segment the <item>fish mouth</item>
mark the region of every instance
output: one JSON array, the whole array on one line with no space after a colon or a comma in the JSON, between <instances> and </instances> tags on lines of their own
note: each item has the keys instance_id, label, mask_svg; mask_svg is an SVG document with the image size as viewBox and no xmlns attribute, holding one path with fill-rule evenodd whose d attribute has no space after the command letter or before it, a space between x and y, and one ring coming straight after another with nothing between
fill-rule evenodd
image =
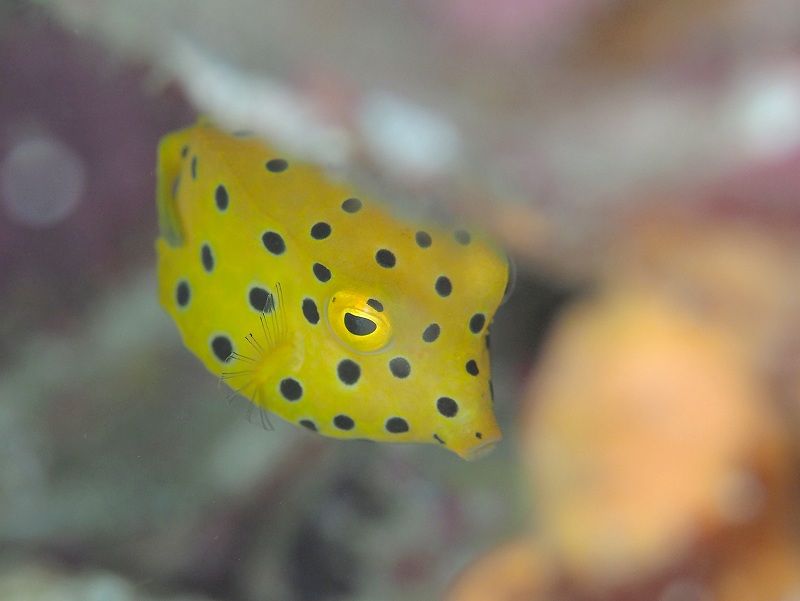
<instances>
[{"instance_id":1,"label":"fish mouth","mask_svg":"<svg viewBox=\"0 0 800 601\"><path fill-rule=\"evenodd\" d=\"M463 459L469 461L480 459L491 453L491 452L504 437L492 414L486 418L470 420L472 422L464 425L467 427L458 428L454 431L447 431L433 434L433 439L442 446L453 452Z\"/></svg>"},{"instance_id":2,"label":"fish mouth","mask_svg":"<svg viewBox=\"0 0 800 601\"><path fill-rule=\"evenodd\" d=\"M500 437L499 439L484 442L477 446L471 448L460 454L466 461L472 461L480 459L490 454L498 444Z\"/></svg>"},{"instance_id":3,"label":"fish mouth","mask_svg":"<svg viewBox=\"0 0 800 601\"><path fill-rule=\"evenodd\" d=\"M478 432L475 433L475 441L479 444L474 444L467 447L453 448L452 450L462 458L468 461L472 461L480 459L490 454L502 439L502 435L499 430L496 430L489 435Z\"/></svg>"}]
</instances>

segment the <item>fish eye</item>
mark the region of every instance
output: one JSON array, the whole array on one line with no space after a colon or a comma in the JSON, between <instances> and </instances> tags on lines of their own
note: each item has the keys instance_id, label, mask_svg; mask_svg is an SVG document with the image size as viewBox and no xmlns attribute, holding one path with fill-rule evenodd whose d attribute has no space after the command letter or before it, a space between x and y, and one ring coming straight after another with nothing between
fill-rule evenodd
<instances>
[{"instance_id":1,"label":"fish eye","mask_svg":"<svg viewBox=\"0 0 800 601\"><path fill-rule=\"evenodd\" d=\"M377 328L377 324L369 318L359 316L347 311L344 315L344 324L346 329L352 334L356 336L366 336L375 332Z\"/></svg>"},{"instance_id":2,"label":"fish eye","mask_svg":"<svg viewBox=\"0 0 800 601\"><path fill-rule=\"evenodd\" d=\"M345 291L338 291L328 301L326 314L328 325L335 335L344 345L357 352L369 353L379 351L388 345L392 337L392 328L388 313L380 301L372 297L359 292Z\"/></svg>"}]
</instances>

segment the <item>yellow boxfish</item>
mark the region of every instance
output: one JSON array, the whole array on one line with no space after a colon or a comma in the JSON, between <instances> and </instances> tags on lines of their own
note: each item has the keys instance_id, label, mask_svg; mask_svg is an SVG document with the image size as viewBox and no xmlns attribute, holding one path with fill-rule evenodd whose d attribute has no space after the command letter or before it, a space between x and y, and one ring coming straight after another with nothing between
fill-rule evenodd
<instances>
[{"instance_id":1,"label":"yellow boxfish","mask_svg":"<svg viewBox=\"0 0 800 601\"><path fill-rule=\"evenodd\" d=\"M372 200L327 177L315 166L288 161L258 138L224 132L203 122L164 137L159 146L157 199L160 231L157 247L160 302L176 322L184 342L211 371L257 405L310 430L336 438L364 438L384 442L418 442L439 444L470 460L489 451L502 437L493 413L488 327L504 294L509 268L504 254L476 232L402 220Z\"/></svg>"}]
</instances>

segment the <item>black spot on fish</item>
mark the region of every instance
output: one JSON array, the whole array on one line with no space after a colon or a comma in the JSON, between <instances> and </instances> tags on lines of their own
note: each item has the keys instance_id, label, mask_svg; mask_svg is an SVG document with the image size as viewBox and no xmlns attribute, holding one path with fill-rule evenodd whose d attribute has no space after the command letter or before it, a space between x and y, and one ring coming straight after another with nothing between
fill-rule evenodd
<instances>
[{"instance_id":1,"label":"black spot on fish","mask_svg":"<svg viewBox=\"0 0 800 601\"><path fill-rule=\"evenodd\" d=\"M225 186L220 183L215 190L215 201L217 208L221 213L227 210L229 205L229 195L227 190Z\"/></svg>"},{"instance_id":2,"label":"black spot on fish","mask_svg":"<svg viewBox=\"0 0 800 601\"><path fill-rule=\"evenodd\" d=\"M231 340L227 336L219 335L212 339L211 344L211 348L213 353L220 362L226 362L230 357L233 352L233 346Z\"/></svg>"},{"instance_id":3,"label":"black spot on fish","mask_svg":"<svg viewBox=\"0 0 800 601\"><path fill-rule=\"evenodd\" d=\"M438 339L441 331L440 327L437 323L433 323L427 326L422 335L423 341L429 343L433 342Z\"/></svg>"},{"instance_id":4,"label":"black spot on fish","mask_svg":"<svg viewBox=\"0 0 800 601\"><path fill-rule=\"evenodd\" d=\"M274 301L273 297L268 290L258 286L254 286L249 291L248 297L249 303L253 309L259 312L270 313L274 310Z\"/></svg>"},{"instance_id":5,"label":"black spot on fish","mask_svg":"<svg viewBox=\"0 0 800 601\"><path fill-rule=\"evenodd\" d=\"M388 268L393 268L396 264L396 258L394 254L390 251L386 249L379 249L376 254L376 261L381 267Z\"/></svg>"},{"instance_id":6,"label":"black spot on fish","mask_svg":"<svg viewBox=\"0 0 800 601\"><path fill-rule=\"evenodd\" d=\"M265 248L271 253L277 256L283 254L286 250L286 246L284 240L281 235L273 231L267 231L262 236L262 242Z\"/></svg>"},{"instance_id":7,"label":"black spot on fish","mask_svg":"<svg viewBox=\"0 0 800 601\"><path fill-rule=\"evenodd\" d=\"M332 275L330 270L325 266L320 263L315 263L312 268L312 270L315 276L320 282L325 283L331 279Z\"/></svg>"},{"instance_id":8,"label":"black spot on fish","mask_svg":"<svg viewBox=\"0 0 800 601\"><path fill-rule=\"evenodd\" d=\"M392 374L397 378L403 379L409 377L411 370L411 366L408 360L402 357L395 357L389 361L389 367Z\"/></svg>"},{"instance_id":9,"label":"black spot on fish","mask_svg":"<svg viewBox=\"0 0 800 601\"><path fill-rule=\"evenodd\" d=\"M469 324L469 328L472 333L476 334L480 333L483 328L485 324L486 318L483 313L475 313L471 318Z\"/></svg>"},{"instance_id":10,"label":"black spot on fish","mask_svg":"<svg viewBox=\"0 0 800 601\"><path fill-rule=\"evenodd\" d=\"M303 389L300 383L295 378L288 377L281 380L279 387L280 393L286 400L294 402L300 399L303 393Z\"/></svg>"},{"instance_id":11,"label":"black spot on fish","mask_svg":"<svg viewBox=\"0 0 800 601\"><path fill-rule=\"evenodd\" d=\"M274 173L280 173L284 171L288 168L288 163L285 159L279 158L269 160L265 163L265 167L269 172Z\"/></svg>"},{"instance_id":12,"label":"black spot on fish","mask_svg":"<svg viewBox=\"0 0 800 601\"><path fill-rule=\"evenodd\" d=\"M387 432L394 433L401 433L408 432L410 428L408 423L405 419L398 417L392 417L387 420L385 424L385 428Z\"/></svg>"},{"instance_id":13,"label":"black spot on fish","mask_svg":"<svg viewBox=\"0 0 800 601\"><path fill-rule=\"evenodd\" d=\"M351 386L357 383L361 374L361 369L357 362L350 359L344 359L337 365L337 374L340 381L345 384Z\"/></svg>"},{"instance_id":14,"label":"black spot on fish","mask_svg":"<svg viewBox=\"0 0 800 601\"><path fill-rule=\"evenodd\" d=\"M357 198L348 198L343 202L341 206L344 211L348 213L355 213L359 211L362 207L362 202Z\"/></svg>"},{"instance_id":15,"label":"black spot on fish","mask_svg":"<svg viewBox=\"0 0 800 601\"><path fill-rule=\"evenodd\" d=\"M303 314L306 319L310 324L315 325L319 322L320 317L318 309L316 304L313 299L309 298L304 298L302 305L302 310Z\"/></svg>"},{"instance_id":16,"label":"black spot on fish","mask_svg":"<svg viewBox=\"0 0 800 601\"><path fill-rule=\"evenodd\" d=\"M439 413L445 417L451 418L456 416L458 412L458 405L455 400L449 397L440 397L437 401L437 409Z\"/></svg>"},{"instance_id":17,"label":"black spot on fish","mask_svg":"<svg viewBox=\"0 0 800 601\"><path fill-rule=\"evenodd\" d=\"M204 243L201 247L201 262L203 267L205 271L209 273L213 271L215 262L211 247L208 243Z\"/></svg>"},{"instance_id":18,"label":"black spot on fish","mask_svg":"<svg viewBox=\"0 0 800 601\"><path fill-rule=\"evenodd\" d=\"M176 290L176 301L179 307L184 308L189 304L191 294L190 289L188 282L183 280L178 283Z\"/></svg>"},{"instance_id":19,"label":"black spot on fish","mask_svg":"<svg viewBox=\"0 0 800 601\"><path fill-rule=\"evenodd\" d=\"M442 297L448 297L452 292L452 284L450 280L447 276L441 276L436 280L435 287L436 292Z\"/></svg>"},{"instance_id":20,"label":"black spot on fish","mask_svg":"<svg viewBox=\"0 0 800 601\"><path fill-rule=\"evenodd\" d=\"M316 240L321 240L325 239L331 235L332 229L328 223L324 222L318 222L311 227L310 233L311 237Z\"/></svg>"},{"instance_id":21,"label":"black spot on fish","mask_svg":"<svg viewBox=\"0 0 800 601\"><path fill-rule=\"evenodd\" d=\"M354 420L350 417L344 414L340 414L335 416L333 422L336 427L341 430L348 431L353 429L355 425Z\"/></svg>"},{"instance_id":22,"label":"black spot on fish","mask_svg":"<svg viewBox=\"0 0 800 601\"><path fill-rule=\"evenodd\" d=\"M468 245L471 240L471 235L465 230L461 229L454 232L454 237L457 242L462 245Z\"/></svg>"}]
</instances>

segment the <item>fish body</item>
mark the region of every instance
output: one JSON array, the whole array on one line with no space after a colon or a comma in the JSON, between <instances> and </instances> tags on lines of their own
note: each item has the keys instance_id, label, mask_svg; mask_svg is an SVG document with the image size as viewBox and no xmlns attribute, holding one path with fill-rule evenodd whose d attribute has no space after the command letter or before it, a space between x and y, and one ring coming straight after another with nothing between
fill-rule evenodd
<instances>
[{"instance_id":1,"label":"fish body","mask_svg":"<svg viewBox=\"0 0 800 601\"><path fill-rule=\"evenodd\" d=\"M287 420L327 436L391 442L435 443L471 459L490 450L502 437L493 413L487 330L507 286L507 258L480 234L399 219L378 203L325 176L318 167L287 160L258 138L234 136L204 122L166 136L159 145L158 208L161 235L157 242L160 302L175 321L186 345L213 372L252 401Z\"/></svg>"}]
</instances>

